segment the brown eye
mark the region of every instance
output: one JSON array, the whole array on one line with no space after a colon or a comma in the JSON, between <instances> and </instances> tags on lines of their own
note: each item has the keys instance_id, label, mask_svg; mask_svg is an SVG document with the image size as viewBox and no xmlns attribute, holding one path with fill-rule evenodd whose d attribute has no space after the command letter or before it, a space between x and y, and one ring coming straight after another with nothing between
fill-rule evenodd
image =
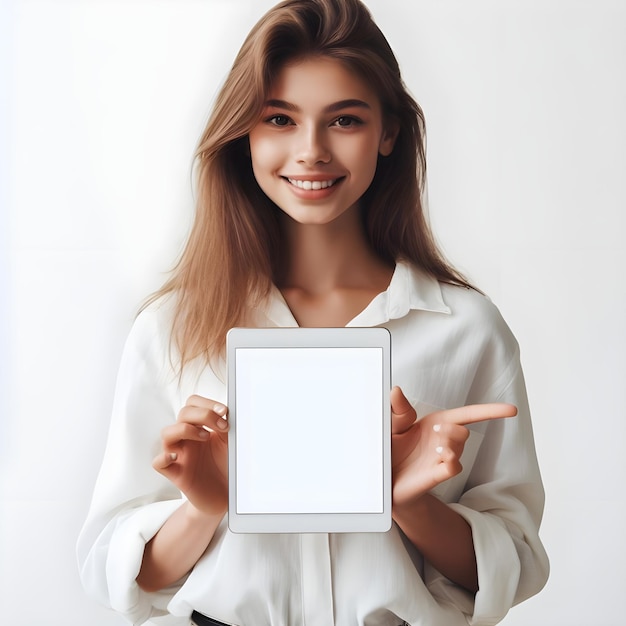
<instances>
[{"instance_id":1,"label":"brown eye","mask_svg":"<svg viewBox=\"0 0 626 626\"><path fill-rule=\"evenodd\" d=\"M291 122L290 118L284 115L275 115L266 120L271 124L278 126L288 126Z\"/></svg>"},{"instance_id":2,"label":"brown eye","mask_svg":"<svg viewBox=\"0 0 626 626\"><path fill-rule=\"evenodd\" d=\"M335 121L335 125L343 128L347 128L359 125L363 122L357 118L352 116L339 116Z\"/></svg>"}]
</instances>

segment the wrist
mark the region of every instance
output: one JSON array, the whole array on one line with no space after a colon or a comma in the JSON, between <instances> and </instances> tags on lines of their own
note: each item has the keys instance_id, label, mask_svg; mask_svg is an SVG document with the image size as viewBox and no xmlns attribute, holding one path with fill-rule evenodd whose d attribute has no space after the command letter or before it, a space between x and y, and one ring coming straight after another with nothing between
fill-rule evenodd
<instances>
[{"instance_id":1,"label":"wrist","mask_svg":"<svg viewBox=\"0 0 626 626\"><path fill-rule=\"evenodd\" d=\"M190 524L206 526L207 525L215 527L220 523L227 511L227 508L215 511L205 511L200 509L193 505L190 501L186 501L184 505L183 505L185 517Z\"/></svg>"},{"instance_id":2,"label":"wrist","mask_svg":"<svg viewBox=\"0 0 626 626\"><path fill-rule=\"evenodd\" d=\"M432 508L432 500L436 500L430 493L426 493L410 500L406 500L398 504L393 503L392 512L392 516L395 522L402 528L407 524L414 526L429 516Z\"/></svg>"}]
</instances>

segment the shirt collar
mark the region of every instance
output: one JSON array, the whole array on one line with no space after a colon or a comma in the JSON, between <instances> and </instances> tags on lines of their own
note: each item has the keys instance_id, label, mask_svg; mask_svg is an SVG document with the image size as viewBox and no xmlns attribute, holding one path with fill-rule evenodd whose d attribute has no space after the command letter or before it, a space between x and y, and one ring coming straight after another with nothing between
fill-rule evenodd
<instances>
[{"instance_id":1,"label":"shirt collar","mask_svg":"<svg viewBox=\"0 0 626 626\"><path fill-rule=\"evenodd\" d=\"M349 322L347 326L365 327L381 325L393 319L402 318L412 310L421 310L438 313L450 314L451 310L444 301L440 284L437 280L409 263L400 260L396 265L393 275L387 290L375 297L363 311ZM264 314L269 322L281 327L294 327L298 325L280 291L274 287L267 303Z\"/></svg>"}]
</instances>

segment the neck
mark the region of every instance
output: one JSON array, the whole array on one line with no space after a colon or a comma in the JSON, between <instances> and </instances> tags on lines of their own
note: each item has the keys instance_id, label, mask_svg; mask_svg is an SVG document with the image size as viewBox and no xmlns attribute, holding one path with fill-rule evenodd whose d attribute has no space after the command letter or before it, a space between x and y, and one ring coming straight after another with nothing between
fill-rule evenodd
<instances>
[{"instance_id":1,"label":"neck","mask_svg":"<svg viewBox=\"0 0 626 626\"><path fill-rule=\"evenodd\" d=\"M369 288L386 284L390 275L391 268L380 259L371 248L363 230L358 209L354 207L329 224L317 225L302 225L285 216L283 222L283 231L287 239L288 255L286 271L279 285L280 289L299 289L312 295L324 294L339 288Z\"/></svg>"}]
</instances>

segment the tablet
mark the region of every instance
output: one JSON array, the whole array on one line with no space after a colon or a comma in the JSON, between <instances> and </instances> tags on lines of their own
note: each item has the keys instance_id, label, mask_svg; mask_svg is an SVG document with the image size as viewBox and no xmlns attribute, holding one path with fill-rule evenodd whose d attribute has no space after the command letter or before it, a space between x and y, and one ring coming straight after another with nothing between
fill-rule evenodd
<instances>
[{"instance_id":1,"label":"tablet","mask_svg":"<svg viewBox=\"0 0 626 626\"><path fill-rule=\"evenodd\" d=\"M271 328L267 329L232 329L227 336L229 430L229 529L240 533L384 532L391 528L390 334L385 328Z\"/></svg>"}]
</instances>

